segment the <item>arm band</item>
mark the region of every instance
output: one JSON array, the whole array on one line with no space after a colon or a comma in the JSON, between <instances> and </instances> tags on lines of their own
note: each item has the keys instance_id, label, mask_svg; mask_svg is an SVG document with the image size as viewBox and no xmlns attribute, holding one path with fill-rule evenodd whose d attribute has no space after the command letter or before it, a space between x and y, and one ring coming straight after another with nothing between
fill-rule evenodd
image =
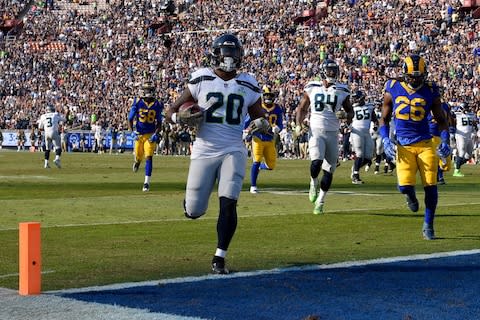
<instances>
[{"instance_id":1,"label":"arm band","mask_svg":"<svg viewBox=\"0 0 480 320\"><path fill-rule=\"evenodd\" d=\"M379 133L383 140L383 138L389 138L390 136L390 130L389 126L385 125L384 125L379 128Z\"/></svg>"}]
</instances>

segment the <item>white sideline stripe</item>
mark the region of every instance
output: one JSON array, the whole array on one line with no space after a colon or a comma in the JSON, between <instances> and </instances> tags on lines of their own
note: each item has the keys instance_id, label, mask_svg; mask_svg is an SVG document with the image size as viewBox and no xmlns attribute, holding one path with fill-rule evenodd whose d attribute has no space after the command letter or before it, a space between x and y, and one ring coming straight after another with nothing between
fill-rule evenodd
<instances>
[{"instance_id":1,"label":"white sideline stripe","mask_svg":"<svg viewBox=\"0 0 480 320\"><path fill-rule=\"evenodd\" d=\"M175 222L190 221L185 218L166 218L164 219L142 220L111 222L88 223L82 224L67 224L46 226L42 226L41 229L54 228L63 228L77 227L98 226L117 225L134 224L151 223L168 222ZM311 214L311 212L299 211L295 213L290 212L279 212L272 214L271 213L267 214L243 215L240 214L238 218L241 219L245 218L268 217L277 216L298 215ZM327 214L334 213L360 212L373 211L391 210L391 207L381 207L377 208L354 208L343 210L329 210ZM470 203L443 204L438 206L437 208L448 207L480 205L480 202L474 202ZM5 231L13 231L18 230L18 227L13 227L11 228L0 228L0 232ZM201 220L217 220L218 217L212 216L203 216Z\"/></svg>"},{"instance_id":2,"label":"white sideline stripe","mask_svg":"<svg viewBox=\"0 0 480 320\"><path fill-rule=\"evenodd\" d=\"M19 276L19 273L11 273L13 274L8 274L0 275L0 278L5 278ZM53 270L45 270L47 271L42 271L41 274L45 274L54 273L57 271Z\"/></svg>"},{"instance_id":3,"label":"white sideline stripe","mask_svg":"<svg viewBox=\"0 0 480 320\"><path fill-rule=\"evenodd\" d=\"M0 179L11 179L15 180L24 179L38 179L53 180L54 178L47 176L38 176L32 175L34 176L28 175L17 175L13 176L0 176Z\"/></svg>"},{"instance_id":4,"label":"white sideline stripe","mask_svg":"<svg viewBox=\"0 0 480 320\"><path fill-rule=\"evenodd\" d=\"M287 272L337 269L390 263L399 262L412 261L441 258L468 255L480 254L480 249L474 249L472 250L463 250L447 252L443 252L428 254L422 254L385 258L380 258L368 260L349 261L330 264L314 265L309 265L297 267L278 268L267 270L263 270L247 272L239 272L226 275L213 275L213 274L202 276L167 279L152 281L137 282L117 284L102 286L97 286L50 291L44 293L51 294L82 293L92 291L117 290L145 286L151 286L180 283L193 282L198 282L208 280L216 280L237 278L250 277L264 275L279 274Z\"/></svg>"}]
</instances>

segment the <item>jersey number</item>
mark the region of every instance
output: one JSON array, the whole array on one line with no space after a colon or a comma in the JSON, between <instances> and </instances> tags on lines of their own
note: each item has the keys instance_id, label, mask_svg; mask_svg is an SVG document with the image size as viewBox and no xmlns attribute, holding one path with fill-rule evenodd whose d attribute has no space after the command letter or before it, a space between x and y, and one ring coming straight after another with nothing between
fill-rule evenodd
<instances>
[{"instance_id":1,"label":"jersey number","mask_svg":"<svg viewBox=\"0 0 480 320\"><path fill-rule=\"evenodd\" d=\"M355 113L356 120L370 120L371 113L370 115L369 109L359 109L361 110L356 110Z\"/></svg>"},{"instance_id":2,"label":"jersey number","mask_svg":"<svg viewBox=\"0 0 480 320\"><path fill-rule=\"evenodd\" d=\"M221 123L225 122L230 125L236 125L240 124L241 120L241 113L243 108L244 102L244 98L241 96L233 93L228 95L226 102L226 107L225 116L214 115L215 111L220 108L224 105L224 97L223 93L219 92L212 92L207 94L207 104L212 98L214 102L206 111L206 116L205 121L211 123Z\"/></svg>"},{"instance_id":3,"label":"jersey number","mask_svg":"<svg viewBox=\"0 0 480 320\"><path fill-rule=\"evenodd\" d=\"M48 117L46 118L47 122L47 127L52 127L53 125L53 119L50 117Z\"/></svg>"},{"instance_id":4,"label":"jersey number","mask_svg":"<svg viewBox=\"0 0 480 320\"><path fill-rule=\"evenodd\" d=\"M154 123L156 118L156 111L151 109L140 108L138 112L138 121L142 122L143 123Z\"/></svg>"},{"instance_id":5,"label":"jersey number","mask_svg":"<svg viewBox=\"0 0 480 320\"><path fill-rule=\"evenodd\" d=\"M471 118L465 117L463 117L461 118L462 126L473 126L473 122Z\"/></svg>"},{"instance_id":6,"label":"jersey number","mask_svg":"<svg viewBox=\"0 0 480 320\"><path fill-rule=\"evenodd\" d=\"M335 107L337 104L337 96L335 95L328 94L326 95L322 93L316 93L314 97L314 107L315 111L319 112L323 111L326 106L330 106L332 111L335 111Z\"/></svg>"},{"instance_id":7,"label":"jersey number","mask_svg":"<svg viewBox=\"0 0 480 320\"><path fill-rule=\"evenodd\" d=\"M411 101L408 97L404 96L400 96L395 99L395 104L399 105L395 108L395 117L398 119L403 120L422 121L425 117L425 109L426 103L425 99L421 98L413 98Z\"/></svg>"}]
</instances>

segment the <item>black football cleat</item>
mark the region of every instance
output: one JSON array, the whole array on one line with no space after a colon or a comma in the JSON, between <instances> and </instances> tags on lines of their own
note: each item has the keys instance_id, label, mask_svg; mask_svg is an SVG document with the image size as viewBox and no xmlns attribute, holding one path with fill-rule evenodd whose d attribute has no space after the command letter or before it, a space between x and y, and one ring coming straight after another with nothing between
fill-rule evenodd
<instances>
[{"instance_id":1,"label":"black football cleat","mask_svg":"<svg viewBox=\"0 0 480 320\"><path fill-rule=\"evenodd\" d=\"M230 273L228 269L225 266L225 259L221 257L215 256L214 257L212 261L212 273L215 274L219 274L221 275L228 274Z\"/></svg>"}]
</instances>

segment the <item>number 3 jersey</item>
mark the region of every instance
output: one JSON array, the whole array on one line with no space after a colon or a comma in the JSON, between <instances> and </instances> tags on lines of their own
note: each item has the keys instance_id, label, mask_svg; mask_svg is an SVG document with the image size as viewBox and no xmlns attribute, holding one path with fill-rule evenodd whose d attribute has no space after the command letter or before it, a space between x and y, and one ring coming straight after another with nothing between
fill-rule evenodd
<instances>
[{"instance_id":1,"label":"number 3 jersey","mask_svg":"<svg viewBox=\"0 0 480 320\"><path fill-rule=\"evenodd\" d=\"M432 137L429 131L429 125L428 114L430 114L433 101L440 96L439 90L435 83L431 82L427 82L420 88L416 90L410 89L406 83L392 79L387 81L385 87L385 92L392 96L393 106L393 118L396 130L396 138L400 145L409 145L421 141L431 139Z\"/></svg>"},{"instance_id":2,"label":"number 3 jersey","mask_svg":"<svg viewBox=\"0 0 480 320\"><path fill-rule=\"evenodd\" d=\"M339 121L334 113L342 108L344 100L349 97L350 91L346 85L338 83L333 84L326 88L321 81L312 81L307 83L304 90L308 96L310 101L310 127L327 131L338 131L340 126Z\"/></svg>"},{"instance_id":3,"label":"number 3 jersey","mask_svg":"<svg viewBox=\"0 0 480 320\"><path fill-rule=\"evenodd\" d=\"M242 138L244 120L248 112L248 108L257 102L261 96L261 91L255 78L247 73L240 73L233 79L226 81L217 76L211 68L203 68L196 71L192 74L188 83L188 88L192 96L200 107L204 110L204 115L203 122L200 124L192 150L191 159L196 159L216 157L235 151L241 151L246 153L246 148Z\"/></svg>"}]
</instances>

